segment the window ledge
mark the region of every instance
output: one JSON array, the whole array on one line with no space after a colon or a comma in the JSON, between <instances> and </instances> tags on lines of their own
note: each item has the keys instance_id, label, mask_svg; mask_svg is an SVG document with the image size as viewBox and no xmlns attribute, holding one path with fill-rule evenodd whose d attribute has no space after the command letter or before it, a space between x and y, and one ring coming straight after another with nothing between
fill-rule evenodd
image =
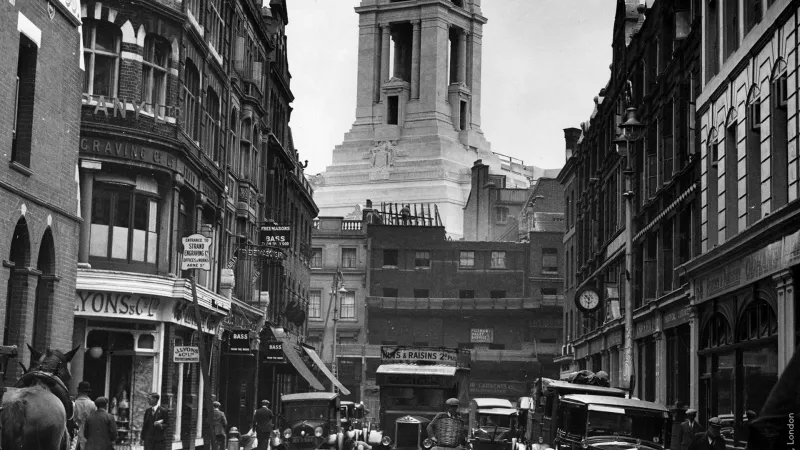
<instances>
[{"instance_id":1,"label":"window ledge","mask_svg":"<svg viewBox=\"0 0 800 450\"><path fill-rule=\"evenodd\" d=\"M430 270L430 266L415 266L415 270Z\"/></svg>"},{"instance_id":2,"label":"window ledge","mask_svg":"<svg viewBox=\"0 0 800 450\"><path fill-rule=\"evenodd\" d=\"M30 168L23 165L16 161L10 161L9 163L9 167L19 172L24 175L29 177L33 175L33 171Z\"/></svg>"},{"instance_id":3,"label":"window ledge","mask_svg":"<svg viewBox=\"0 0 800 450\"><path fill-rule=\"evenodd\" d=\"M396 265L383 265L382 268L385 269L398 269L398 266Z\"/></svg>"}]
</instances>

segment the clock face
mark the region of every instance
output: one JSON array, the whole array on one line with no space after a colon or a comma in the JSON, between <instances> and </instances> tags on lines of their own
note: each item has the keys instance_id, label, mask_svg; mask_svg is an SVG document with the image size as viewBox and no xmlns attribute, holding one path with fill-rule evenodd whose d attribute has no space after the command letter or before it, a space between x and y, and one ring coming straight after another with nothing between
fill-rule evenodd
<instances>
[{"instance_id":1,"label":"clock face","mask_svg":"<svg viewBox=\"0 0 800 450\"><path fill-rule=\"evenodd\" d=\"M582 292L579 296L579 303L582 308L586 310L594 310L599 304L599 295L594 290L588 289Z\"/></svg>"}]
</instances>

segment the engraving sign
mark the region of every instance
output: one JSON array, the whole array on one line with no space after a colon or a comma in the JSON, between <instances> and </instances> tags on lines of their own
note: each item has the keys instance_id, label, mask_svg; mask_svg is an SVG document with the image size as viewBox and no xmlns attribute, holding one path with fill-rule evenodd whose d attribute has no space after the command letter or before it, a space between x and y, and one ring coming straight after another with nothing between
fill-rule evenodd
<instances>
[{"instance_id":1,"label":"engraving sign","mask_svg":"<svg viewBox=\"0 0 800 450\"><path fill-rule=\"evenodd\" d=\"M212 239L199 234L194 234L190 236L182 238L183 248L183 257L181 263L181 270L200 269L206 271L211 270L210 251Z\"/></svg>"}]
</instances>

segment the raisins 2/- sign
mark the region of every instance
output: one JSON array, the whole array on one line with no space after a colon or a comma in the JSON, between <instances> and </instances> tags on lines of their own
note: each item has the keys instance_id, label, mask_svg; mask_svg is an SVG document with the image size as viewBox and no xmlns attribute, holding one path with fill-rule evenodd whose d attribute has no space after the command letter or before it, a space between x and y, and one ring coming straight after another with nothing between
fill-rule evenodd
<instances>
[{"instance_id":1,"label":"raisins 2/- sign","mask_svg":"<svg viewBox=\"0 0 800 450\"><path fill-rule=\"evenodd\" d=\"M381 349L381 355L382 363L402 363L415 364L424 363L456 366L457 359L457 352L453 349L417 347L390 346L383 346Z\"/></svg>"}]
</instances>

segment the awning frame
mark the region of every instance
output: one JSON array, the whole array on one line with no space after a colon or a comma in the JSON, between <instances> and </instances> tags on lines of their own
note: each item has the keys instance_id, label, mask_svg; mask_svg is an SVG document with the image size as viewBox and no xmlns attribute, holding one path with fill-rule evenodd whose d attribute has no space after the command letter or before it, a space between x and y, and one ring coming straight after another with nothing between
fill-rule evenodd
<instances>
[{"instance_id":1,"label":"awning frame","mask_svg":"<svg viewBox=\"0 0 800 450\"><path fill-rule=\"evenodd\" d=\"M350 395L351 393L330 371L318 355L315 350L314 350L304 345L302 347L308 356L312 359L319 369L339 390L343 395Z\"/></svg>"},{"instance_id":2,"label":"awning frame","mask_svg":"<svg viewBox=\"0 0 800 450\"><path fill-rule=\"evenodd\" d=\"M297 371L311 386L313 388L320 391L324 391L325 389L323 385L313 374L303 361L300 355L289 342L283 341L282 346L284 354L289 362L294 366Z\"/></svg>"}]
</instances>

